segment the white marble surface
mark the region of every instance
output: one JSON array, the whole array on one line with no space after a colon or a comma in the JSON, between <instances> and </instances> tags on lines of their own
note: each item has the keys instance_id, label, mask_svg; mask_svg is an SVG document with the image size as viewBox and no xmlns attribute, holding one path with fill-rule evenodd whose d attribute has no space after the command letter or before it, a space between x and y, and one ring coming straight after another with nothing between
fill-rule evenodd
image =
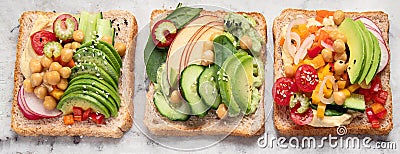
<instances>
[{"instance_id":1,"label":"white marble surface","mask_svg":"<svg viewBox=\"0 0 400 154\"><path fill-rule=\"evenodd\" d=\"M268 32L267 54L268 58L266 74L268 74L266 81L266 113L270 112L271 102L270 90L272 86L272 59L273 47L271 31L273 20L285 8L320 9L329 9L333 10L340 9L347 11L358 11L381 10L389 14L390 28L391 66L391 84L394 96L393 98L394 128L388 137L373 137L380 140L396 142L399 150L400 142L400 129L398 128L400 120L398 114L400 107L397 103L400 101L398 93L400 89L397 84L400 78L399 63L400 38L399 17L400 2L387 0L355 1L327 1L317 0L295 1L284 0L276 1L265 0L261 1L251 0L247 1L241 0L220 1L204 0L191 1L185 0L158 1L154 0L142 1L137 0L127 1L78 1L74 0L64 1L60 0L44 1L21 1L1 0L0 5L0 40L1 44L0 50L0 153L15 153L19 152L26 153L98 153L151 153L178 152L159 145L149 139L135 126L120 139L95 138L91 137L76 138L70 137L25 137L16 135L10 128L10 115L13 85L13 70L15 62L15 53L18 35L18 18L22 12L30 10L52 11L77 13L81 10L92 11L102 11L114 9L121 9L130 11L136 16L139 26L139 30L149 31L143 28L149 21L150 14L153 9L174 8L178 2L182 2L186 5L194 5L198 4L219 6L234 11L252 11L261 12L267 20ZM340 153L344 152L357 153L399 153L399 151L386 149L362 149L352 150L328 147L313 149L301 149L259 148L257 144L258 137L249 138L229 137L221 142L208 148L194 152L207 153L267 153L271 152L290 153L302 152L325 153ZM136 74L134 101L144 101L145 84L143 54L143 48L147 39L138 39L138 46L136 52L135 76ZM270 115L266 122L266 129L271 135L276 137Z\"/></svg>"}]
</instances>

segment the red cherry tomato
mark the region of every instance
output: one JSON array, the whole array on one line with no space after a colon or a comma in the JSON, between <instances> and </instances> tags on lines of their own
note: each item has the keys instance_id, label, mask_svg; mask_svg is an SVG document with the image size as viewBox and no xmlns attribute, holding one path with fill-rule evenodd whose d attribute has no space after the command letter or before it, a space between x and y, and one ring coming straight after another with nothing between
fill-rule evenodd
<instances>
[{"instance_id":1,"label":"red cherry tomato","mask_svg":"<svg viewBox=\"0 0 400 154\"><path fill-rule=\"evenodd\" d=\"M30 36L31 42L32 47L36 53L37 54L40 56L42 56L44 54L43 50L44 46L47 42L58 41L58 40L55 34L51 32L43 30L36 32L32 35Z\"/></svg>"},{"instance_id":2,"label":"red cherry tomato","mask_svg":"<svg viewBox=\"0 0 400 154\"><path fill-rule=\"evenodd\" d=\"M84 112L82 116L82 119L83 121L88 119L89 117L90 112L91 114L91 109L90 108L85 111Z\"/></svg>"},{"instance_id":3,"label":"red cherry tomato","mask_svg":"<svg viewBox=\"0 0 400 154\"><path fill-rule=\"evenodd\" d=\"M301 105L299 104L301 103L297 103L290 111L290 116L293 122L298 125L306 125L310 123L313 119L313 113L311 108L309 108L306 112L302 113L298 113L297 110Z\"/></svg>"},{"instance_id":4,"label":"red cherry tomato","mask_svg":"<svg viewBox=\"0 0 400 154\"><path fill-rule=\"evenodd\" d=\"M175 38L177 34L177 30L175 26L173 24L174 24L172 21L168 20L159 20L153 27L151 33L152 39L155 45L160 48L164 48L170 46L173 41ZM158 38L157 35L160 35L158 31L162 31L162 35L164 36L166 40L163 42L157 39ZM176 32L172 33L166 28L168 28L171 27L175 29L175 31ZM163 27L164 22L165 23L171 24L173 25L173 27L171 26L167 27Z\"/></svg>"},{"instance_id":5,"label":"red cherry tomato","mask_svg":"<svg viewBox=\"0 0 400 154\"><path fill-rule=\"evenodd\" d=\"M318 83L318 75L315 69L311 65L303 64L305 65L301 65L296 71L295 76L295 82L298 88L302 91L307 92L311 92L314 90Z\"/></svg>"},{"instance_id":6,"label":"red cherry tomato","mask_svg":"<svg viewBox=\"0 0 400 154\"><path fill-rule=\"evenodd\" d=\"M279 105L288 106L290 101L290 97L294 94L293 93L298 91L295 83L292 78L283 77L281 78L279 78L275 83L272 90L272 94L275 102Z\"/></svg>"}]
</instances>

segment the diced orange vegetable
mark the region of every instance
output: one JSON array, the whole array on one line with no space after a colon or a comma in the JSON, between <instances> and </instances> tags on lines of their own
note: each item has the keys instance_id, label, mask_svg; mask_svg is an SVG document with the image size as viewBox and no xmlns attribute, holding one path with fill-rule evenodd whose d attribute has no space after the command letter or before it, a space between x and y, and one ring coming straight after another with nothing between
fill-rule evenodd
<instances>
[{"instance_id":1,"label":"diced orange vegetable","mask_svg":"<svg viewBox=\"0 0 400 154\"><path fill-rule=\"evenodd\" d=\"M323 93L324 91L324 97L327 98L331 97L331 96L333 92L333 90L331 89L324 88Z\"/></svg>"},{"instance_id":2,"label":"diced orange vegetable","mask_svg":"<svg viewBox=\"0 0 400 154\"><path fill-rule=\"evenodd\" d=\"M320 102L321 102L319 97L318 96L319 90L322 82L320 81L317 85L315 89L315 91L314 89L311 97L312 99L312 103L316 105Z\"/></svg>"},{"instance_id":3,"label":"diced orange vegetable","mask_svg":"<svg viewBox=\"0 0 400 154\"><path fill-rule=\"evenodd\" d=\"M74 119L73 115L65 115L63 118L65 126L66 125L70 125L74 124Z\"/></svg>"},{"instance_id":4,"label":"diced orange vegetable","mask_svg":"<svg viewBox=\"0 0 400 154\"><path fill-rule=\"evenodd\" d=\"M345 89L346 85L346 81L338 81L337 84L338 84L338 88L341 89Z\"/></svg>"},{"instance_id":5,"label":"diced orange vegetable","mask_svg":"<svg viewBox=\"0 0 400 154\"><path fill-rule=\"evenodd\" d=\"M326 87L329 89L333 89L333 85L330 80L327 80L326 83Z\"/></svg>"},{"instance_id":6,"label":"diced orange vegetable","mask_svg":"<svg viewBox=\"0 0 400 154\"><path fill-rule=\"evenodd\" d=\"M319 28L317 26L313 25L309 27L308 26L308 31L313 34L318 31Z\"/></svg>"},{"instance_id":7,"label":"diced orange vegetable","mask_svg":"<svg viewBox=\"0 0 400 154\"><path fill-rule=\"evenodd\" d=\"M310 34L306 25L307 24L300 24L298 28L299 35L302 40L304 40L307 36L311 35Z\"/></svg>"},{"instance_id":8,"label":"diced orange vegetable","mask_svg":"<svg viewBox=\"0 0 400 154\"><path fill-rule=\"evenodd\" d=\"M324 18L318 16L315 18L318 22L323 23L323 20Z\"/></svg>"},{"instance_id":9,"label":"diced orange vegetable","mask_svg":"<svg viewBox=\"0 0 400 154\"><path fill-rule=\"evenodd\" d=\"M321 45L321 41L323 41L327 39L329 39L329 35L326 31L322 30L320 30L320 32L318 40L318 45Z\"/></svg>"},{"instance_id":10,"label":"diced orange vegetable","mask_svg":"<svg viewBox=\"0 0 400 154\"><path fill-rule=\"evenodd\" d=\"M348 89L343 89L338 91L344 93L347 98L350 97L351 93Z\"/></svg>"},{"instance_id":11,"label":"diced orange vegetable","mask_svg":"<svg viewBox=\"0 0 400 154\"><path fill-rule=\"evenodd\" d=\"M333 16L334 12L333 11L323 10L318 10L316 11L317 17L319 17L324 18L329 16Z\"/></svg>"},{"instance_id":12,"label":"diced orange vegetable","mask_svg":"<svg viewBox=\"0 0 400 154\"><path fill-rule=\"evenodd\" d=\"M351 92L353 92L357 90L360 86L357 84L352 84L354 85L350 85L347 89Z\"/></svg>"},{"instance_id":13,"label":"diced orange vegetable","mask_svg":"<svg viewBox=\"0 0 400 154\"><path fill-rule=\"evenodd\" d=\"M385 110L385 107L380 103L373 103L371 106L372 110L374 114L377 114Z\"/></svg>"},{"instance_id":14,"label":"diced orange vegetable","mask_svg":"<svg viewBox=\"0 0 400 154\"><path fill-rule=\"evenodd\" d=\"M285 39L286 38L282 37L279 44L281 45L279 46L283 46L285 41Z\"/></svg>"},{"instance_id":15,"label":"diced orange vegetable","mask_svg":"<svg viewBox=\"0 0 400 154\"><path fill-rule=\"evenodd\" d=\"M54 88L53 91L50 92L50 95L54 97L56 100L60 100L64 93L65 92L57 88Z\"/></svg>"},{"instance_id":16,"label":"diced orange vegetable","mask_svg":"<svg viewBox=\"0 0 400 154\"><path fill-rule=\"evenodd\" d=\"M317 113L317 117L320 118L324 118L325 108L326 110L326 104L320 102L319 104L318 102Z\"/></svg>"},{"instance_id":17,"label":"diced orange vegetable","mask_svg":"<svg viewBox=\"0 0 400 154\"><path fill-rule=\"evenodd\" d=\"M317 69L324 66L325 64L325 62L323 58L322 54L318 54L318 56L317 56L314 58L313 58L312 62L315 69Z\"/></svg>"},{"instance_id":18,"label":"diced orange vegetable","mask_svg":"<svg viewBox=\"0 0 400 154\"><path fill-rule=\"evenodd\" d=\"M82 116L74 116L74 120L77 121L82 121Z\"/></svg>"},{"instance_id":19,"label":"diced orange vegetable","mask_svg":"<svg viewBox=\"0 0 400 154\"><path fill-rule=\"evenodd\" d=\"M75 63L73 59L71 59L66 65L66 66L71 68L75 66Z\"/></svg>"},{"instance_id":20,"label":"diced orange vegetable","mask_svg":"<svg viewBox=\"0 0 400 154\"><path fill-rule=\"evenodd\" d=\"M318 73L318 77L321 81L322 79L323 81L324 77L323 73Z\"/></svg>"}]
</instances>

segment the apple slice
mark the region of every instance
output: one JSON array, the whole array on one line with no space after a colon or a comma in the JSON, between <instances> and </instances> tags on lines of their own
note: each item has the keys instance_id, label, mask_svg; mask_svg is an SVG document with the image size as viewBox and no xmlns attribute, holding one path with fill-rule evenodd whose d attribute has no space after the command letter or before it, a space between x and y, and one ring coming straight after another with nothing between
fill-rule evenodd
<instances>
[{"instance_id":1,"label":"apple slice","mask_svg":"<svg viewBox=\"0 0 400 154\"><path fill-rule=\"evenodd\" d=\"M42 118L52 118L60 116L62 113L62 112L56 109L50 111L45 109L42 102L43 102L43 100L36 97L37 96L33 93L25 93L23 90L23 86L20 88L22 89L21 94L21 100L25 108L25 111Z\"/></svg>"},{"instance_id":2,"label":"apple slice","mask_svg":"<svg viewBox=\"0 0 400 154\"><path fill-rule=\"evenodd\" d=\"M176 80L177 76L182 70L180 62L184 55L184 50L186 46L191 40L192 36L196 34L196 32L205 25L212 22L217 21L218 21L218 17L217 16L205 15L206 16L201 16L197 18L192 21L179 31L171 45L168 51L168 54L166 62L167 71L168 79L169 83ZM173 70L178 73L173 73L172 69ZM174 78L173 80L170 78Z\"/></svg>"}]
</instances>

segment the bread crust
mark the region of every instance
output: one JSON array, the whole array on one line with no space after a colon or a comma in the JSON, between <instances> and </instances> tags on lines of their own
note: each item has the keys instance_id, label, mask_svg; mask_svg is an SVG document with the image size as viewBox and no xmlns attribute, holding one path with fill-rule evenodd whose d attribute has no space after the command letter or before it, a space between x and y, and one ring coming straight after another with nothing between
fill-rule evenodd
<instances>
[{"instance_id":1,"label":"bread crust","mask_svg":"<svg viewBox=\"0 0 400 154\"><path fill-rule=\"evenodd\" d=\"M262 134L264 130L265 113L264 108L264 92L265 84L264 82L260 89L261 99L258 108L255 113L235 122L227 120L222 120L218 119L215 110L211 110L204 118L199 118L196 116L192 116L189 120L184 122L178 121L172 121L160 115L155 106L153 101L154 85L150 82L146 98L146 108L144 122L152 134L163 136L186 136L209 135L228 135L249 137ZM255 12L236 12L240 14L246 14L252 17L256 20L257 24L256 28L260 33L265 41L267 41L266 24L265 18L262 14ZM151 14L150 20L151 28L155 22L166 17L173 10L154 10ZM225 15L228 12L220 11L202 11L200 15L208 15L206 14L221 16ZM265 46L264 45L260 55L265 65L266 59Z\"/></svg>"},{"instance_id":2,"label":"bread crust","mask_svg":"<svg viewBox=\"0 0 400 154\"><path fill-rule=\"evenodd\" d=\"M18 92L23 81L23 76L20 70L20 59L27 42L29 36L33 25L38 15L43 15L49 17L57 15L56 13L50 12L32 11L24 12L19 19L20 27L16 55L16 60L14 72L14 99L12 105L11 127L17 134L25 136L37 136L41 135L52 136L84 136L107 137L118 138L122 137L124 132L128 131L132 127L133 121L133 109L132 98L134 90L134 61L136 41L136 37L138 29L136 19L129 11L112 10L111 11L103 12L103 18L113 20L112 25L116 29L116 33L121 33L115 37L115 41L125 43L127 46L126 54L122 59L123 61L122 72L119 84L119 92L121 99L121 106L117 117L107 119L105 125L97 125L92 122L86 121L78 122L69 126L64 125L62 117L53 118L49 119L31 120L26 119L20 110L17 104L17 98Z\"/></svg>"},{"instance_id":3,"label":"bread crust","mask_svg":"<svg viewBox=\"0 0 400 154\"><path fill-rule=\"evenodd\" d=\"M390 60L388 64L382 72L378 74L382 81L383 89L389 93L385 107L388 111L388 115L385 119L381 121L381 128L374 129L372 127L364 113L362 117L354 119L351 124L345 126L347 129L347 134L359 134L382 135L388 135L393 128L392 115L392 91L389 83L390 75ZM275 127L281 135L288 136L320 136L332 134L337 134L337 128L335 127L321 128L309 126L300 126L293 123L290 119L289 112L289 108L277 105L274 102L274 123ZM298 15L302 15L307 18L316 16L316 11L296 9L286 9L282 11L281 15L275 18L273 26L274 50L274 81L279 78L284 76L282 57L282 50L279 44L279 41L281 37L281 29L291 21ZM345 16L352 18L360 16L365 16L372 20L381 29L383 37L386 43L389 44L389 36L388 38L389 24L388 15L381 11L376 11L372 12L345 12ZM371 103L367 103L368 107Z\"/></svg>"}]
</instances>

